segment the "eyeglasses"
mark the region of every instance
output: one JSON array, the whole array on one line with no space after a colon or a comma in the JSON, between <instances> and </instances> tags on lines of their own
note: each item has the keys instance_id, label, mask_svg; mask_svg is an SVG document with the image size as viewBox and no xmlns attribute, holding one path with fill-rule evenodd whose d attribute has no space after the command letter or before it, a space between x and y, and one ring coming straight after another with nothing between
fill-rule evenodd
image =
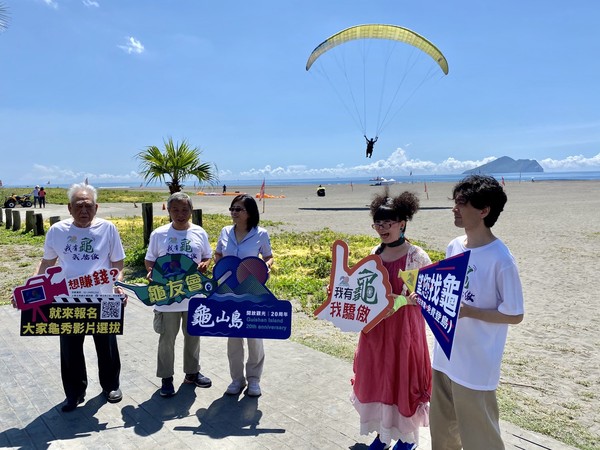
<instances>
[{"instance_id":1,"label":"eyeglasses","mask_svg":"<svg viewBox=\"0 0 600 450\"><path fill-rule=\"evenodd\" d=\"M370 226L374 229L377 229L386 230L390 229L392 225L400 222L394 221L377 221L379 222L375 222Z\"/></svg>"},{"instance_id":2,"label":"eyeglasses","mask_svg":"<svg viewBox=\"0 0 600 450\"><path fill-rule=\"evenodd\" d=\"M231 212L236 212L247 211L244 208L238 207L230 207L229 210Z\"/></svg>"}]
</instances>

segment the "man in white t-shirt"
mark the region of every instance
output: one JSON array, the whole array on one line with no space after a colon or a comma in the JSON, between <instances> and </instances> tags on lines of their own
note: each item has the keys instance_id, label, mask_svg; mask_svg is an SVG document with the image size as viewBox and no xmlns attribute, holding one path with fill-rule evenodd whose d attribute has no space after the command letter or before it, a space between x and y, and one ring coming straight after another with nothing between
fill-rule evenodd
<instances>
[{"instance_id":1,"label":"man in white t-shirt","mask_svg":"<svg viewBox=\"0 0 600 450\"><path fill-rule=\"evenodd\" d=\"M125 255L119 234L114 224L103 219L95 217L98 207L96 189L89 184L75 184L67 192L69 200L68 209L72 217L53 224L46 235L43 257L35 274L43 274L48 268L58 263L67 279L88 275L100 270L118 269L119 273L117 279L122 280L123 262ZM73 411L84 400L88 382L83 347L85 335L62 335L60 337L61 375L67 400L61 409L65 412ZM116 334L93 334L98 360L99 380L106 398L110 403L116 403L122 400L119 377L121 367ZM99 286L79 288L80 294L113 294L113 284L103 284ZM114 290L122 295L122 288L118 287Z\"/></svg>"},{"instance_id":2,"label":"man in white t-shirt","mask_svg":"<svg viewBox=\"0 0 600 450\"><path fill-rule=\"evenodd\" d=\"M174 367L174 346L179 329L181 328L184 336L184 348L183 367L185 374L184 383L193 384L206 389L212 385L211 379L200 373L199 353L200 349L200 337L188 335L187 328L189 298L182 301L154 307L154 329L159 335L157 366L157 375L162 381L160 395L164 397L170 397L176 394L173 383ZM158 228L151 233L149 244L145 258L145 266L148 272L147 277L151 281L152 270L157 259L167 254L183 254L189 257L197 263L199 272L206 272L212 256L212 250L209 243L208 236L203 228L190 222L193 208L191 199L187 194L180 192L171 195L167 201L167 209L171 219L171 223Z\"/></svg>"},{"instance_id":3,"label":"man in white t-shirt","mask_svg":"<svg viewBox=\"0 0 600 450\"><path fill-rule=\"evenodd\" d=\"M453 210L455 226L465 229L465 235L455 238L447 247L446 258L471 250L463 291L461 305L450 360L436 342L434 347L433 364L433 386L430 410L430 429L433 449L497 450L504 448L499 425L499 414L496 397L496 390L499 382L501 362L509 324L517 324L522 321L524 313L522 288L515 260L506 245L492 233L491 229L502 211L507 200L504 190L493 177L474 175L465 178L454 187L452 198L455 203Z\"/></svg>"}]
</instances>

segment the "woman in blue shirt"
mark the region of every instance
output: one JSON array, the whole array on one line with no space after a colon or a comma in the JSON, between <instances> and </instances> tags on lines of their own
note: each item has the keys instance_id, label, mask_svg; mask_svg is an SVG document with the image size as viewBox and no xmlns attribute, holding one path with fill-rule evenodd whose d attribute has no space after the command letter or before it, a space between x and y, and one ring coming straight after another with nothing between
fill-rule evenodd
<instances>
[{"instance_id":1,"label":"woman in blue shirt","mask_svg":"<svg viewBox=\"0 0 600 450\"><path fill-rule=\"evenodd\" d=\"M240 194L233 199L229 210L231 214L233 225L224 227L221 231L214 254L216 263L224 256L236 256L241 259L248 257L262 257L269 270L274 262L268 232L263 228L258 226L259 220L259 212L256 200L247 194ZM239 395L248 383L247 396L261 396L260 381L265 359L263 343L262 339L247 339L248 359L245 365L246 372L244 376L244 338L228 338L228 355L230 371L232 381L226 390L226 394Z\"/></svg>"}]
</instances>

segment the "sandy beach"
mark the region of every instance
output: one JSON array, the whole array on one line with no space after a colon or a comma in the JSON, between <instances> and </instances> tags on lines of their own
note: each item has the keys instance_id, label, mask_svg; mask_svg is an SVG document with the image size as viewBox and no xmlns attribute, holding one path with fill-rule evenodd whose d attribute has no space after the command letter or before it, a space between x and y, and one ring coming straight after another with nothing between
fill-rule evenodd
<instances>
[{"instance_id":1,"label":"sandy beach","mask_svg":"<svg viewBox=\"0 0 600 450\"><path fill-rule=\"evenodd\" d=\"M507 243L519 265L524 291L526 312L524 321L510 330L503 365L502 384L510 385L520 399L519 404L545 408L550 414L565 415L600 438L600 336L595 305L599 300L600 282L597 276L600 251L600 181L550 181L546 182L510 182L506 184L508 202L493 232ZM326 185L326 197L316 197L316 186L267 187L266 194L285 198L266 198L261 219L284 223L275 230L311 231L328 227L337 231L359 234L372 234L367 206L374 193L384 188L364 185ZM422 207L408 227L407 236L425 243L431 248L443 251L450 240L462 232L453 225L450 196L452 183L429 183L425 194L423 183L393 185L388 188L393 193L408 190L418 193ZM203 196L194 196L194 206L206 213L225 213L233 197L217 195ZM141 215L139 205L100 204L99 215L107 218ZM49 205L43 215L67 217L66 206ZM250 189L228 186L228 190L256 194L258 187ZM166 214L158 202L153 210L155 215Z\"/></svg>"}]
</instances>

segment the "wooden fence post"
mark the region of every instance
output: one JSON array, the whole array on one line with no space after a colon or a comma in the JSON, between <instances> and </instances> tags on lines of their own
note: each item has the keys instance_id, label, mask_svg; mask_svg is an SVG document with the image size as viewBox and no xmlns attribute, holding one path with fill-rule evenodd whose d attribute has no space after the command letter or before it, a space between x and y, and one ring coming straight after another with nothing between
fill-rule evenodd
<instances>
[{"instance_id":1,"label":"wooden fence post","mask_svg":"<svg viewBox=\"0 0 600 450\"><path fill-rule=\"evenodd\" d=\"M12 223L13 221L12 227L12 231L18 231L21 227L21 219L20 212L15 210L12 210Z\"/></svg>"},{"instance_id":2,"label":"wooden fence post","mask_svg":"<svg viewBox=\"0 0 600 450\"><path fill-rule=\"evenodd\" d=\"M43 217L42 213L36 213L35 216L35 222L34 235L38 236L39 235L44 235L45 233L43 221Z\"/></svg>"},{"instance_id":3,"label":"wooden fence post","mask_svg":"<svg viewBox=\"0 0 600 450\"><path fill-rule=\"evenodd\" d=\"M61 220L60 217L61 216L51 216L49 219L50 226L51 226L55 223L59 222Z\"/></svg>"},{"instance_id":4,"label":"wooden fence post","mask_svg":"<svg viewBox=\"0 0 600 450\"><path fill-rule=\"evenodd\" d=\"M0 208L0 224L4 223L3 222L3 210L4 209Z\"/></svg>"},{"instance_id":5,"label":"wooden fence post","mask_svg":"<svg viewBox=\"0 0 600 450\"><path fill-rule=\"evenodd\" d=\"M11 229L12 227L12 218L11 209L7 209L6 212L6 223L5 225L6 229Z\"/></svg>"},{"instance_id":6,"label":"wooden fence post","mask_svg":"<svg viewBox=\"0 0 600 450\"><path fill-rule=\"evenodd\" d=\"M142 203L143 232L144 247L147 247L149 243L149 239L153 228L153 207L152 203Z\"/></svg>"},{"instance_id":7,"label":"wooden fence post","mask_svg":"<svg viewBox=\"0 0 600 450\"><path fill-rule=\"evenodd\" d=\"M26 233L34 229L35 221L34 213L36 213L32 210L28 210L27 212L26 210L25 231Z\"/></svg>"},{"instance_id":8,"label":"wooden fence post","mask_svg":"<svg viewBox=\"0 0 600 450\"><path fill-rule=\"evenodd\" d=\"M197 225L202 226L202 209L194 209L192 212L192 222Z\"/></svg>"}]
</instances>

